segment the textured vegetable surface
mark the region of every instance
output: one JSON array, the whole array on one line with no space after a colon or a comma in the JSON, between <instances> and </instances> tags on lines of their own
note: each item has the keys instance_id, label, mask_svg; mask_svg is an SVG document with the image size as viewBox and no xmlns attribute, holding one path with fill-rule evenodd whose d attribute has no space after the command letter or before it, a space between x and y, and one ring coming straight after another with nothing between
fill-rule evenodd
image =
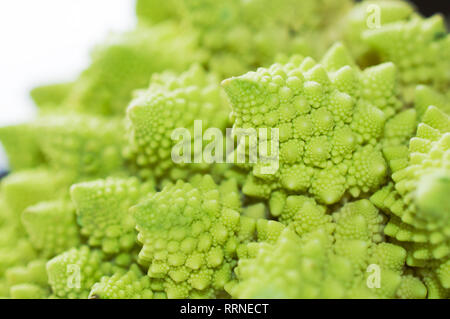
<instances>
[{"instance_id":1,"label":"textured vegetable surface","mask_svg":"<svg viewBox=\"0 0 450 319\"><path fill-rule=\"evenodd\" d=\"M252 298L450 298L450 36L440 14L425 19L408 2L399 0L368 1L314 0L191 0L138 0L136 10L138 21L136 28L122 34L113 34L92 51L92 64L71 82L47 85L33 89L30 94L39 108L39 115L31 122L0 128L0 140L7 151L11 172L0 181L0 298L89 298L93 299ZM267 175L267 161L251 161L254 152L275 146L277 168ZM182 144L173 137L178 128L190 137L182 146L184 162L174 161L174 150ZM240 129L271 132L257 141L238 134ZM213 144L225 136L236 144L230 152L226 143Z\"/></svg>"}]
</instances>

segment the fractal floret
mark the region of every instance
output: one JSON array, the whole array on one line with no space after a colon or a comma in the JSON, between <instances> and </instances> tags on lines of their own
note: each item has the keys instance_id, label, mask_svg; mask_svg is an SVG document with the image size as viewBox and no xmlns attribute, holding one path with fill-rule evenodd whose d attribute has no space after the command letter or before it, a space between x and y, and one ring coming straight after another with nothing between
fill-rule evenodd
<instances>
[{"instance_id":1,"label":"fractal floret","mask_svg":"<svg viewBox=\"0 0 450 319\"><path fill-rule=\"evenodd\" d=\"M344 37L356 56L363 65L368 65L388 61L395 63L401 71L399 76L402 84L402 90L407 100L411 100L411 91L417 83L430 85L443 92L447 92L450 87L450 37L447 32L444 17L439 14L426 18L415 12L413 6L405 1L376 1L368 0L359 4L350 12L348 18L344 19Z\"/></svg>"},{"instance_id":2,"label":"fractal floret","mask_svg":"<svg viewBox=\"0 0 450 319\"><path fill-rule=\"evenodd\" d=\"M35 132L32 129L28 123L23 124L0 127L0 139L3 146L8 155L8 160L10 168L16 170L22 170L35 167L41 165L43 162L43 156L37 143Z\"/></svg>"},{"instance_id":3,"label":"fractal floret","mask_svg":"<svg viewBox=\"0 0 450 319\"><path fill-rule=\"evenodd\" d=\"M436 268L437 275L443 288L450 289L450 222L449 218L450 206L448 195L450 191L450 117L434 106L430 106L424 114L422 123L418 127L416 136L410 140L408 162L401 161L402 165L392 175L393 182L373 195L372 200L376 205L390 213L390 219L385 228L385 233L404 245L408 252L408 264L415 267L426 268Z\"/></svg>"},{"instance_id":4,"label":"fractal floret","mask_svg":"<svg viewBox=\"0 0 450 319\"><path fill-rule=\"evenodd\" d=\"M363 33L363 37L366 42L378 52L382 60L395 62L402 71L400 77L405 84L430 84L438 88L445 90L449 88L450 82L449 59L450 61L450 38L446 33L445 26L445 22L442 16L435 16L427 19L417 18L413 18L409 21L393 23L380 29L369 30Z\"/></svg>"},{"instance_id":5,"label":"fractal floret","mask_svg":"<svg viewBox=\"0 0 450 319\"><path fill-rule=\"evenodd\" d=\"M89 296L90 299L165 299L166 297L164 292L160 291L162 286L160 283L151 281L153 280L144 274L137 265L133 265L128 272L119 271L108 277L102 277L101 281L97 283L93 286Z\"/></svg>"},{"instance_id":6,"label":"fractal floret","mask_svg":"<svg viewBox=\"0 0 450 319\"><path fill-rule=\"evenodd\" d=\"M378 57L372 52L370 47L363 41L363 34L365 31L372 30L376 28L381 28L392 23L409 19L414 13L414 9L409 2L403 1L381 0L366 0L357 4L351 9L343 20L342 27L343 39L348 46L359 63L365 66L369 65L375 61Z\"/></svg>"},{"instance_id":7,"label":"fractal floret","mask_svg":"<svg viewBox=\"0 0 450 319\"><path fill-rule=\"evenodd\" d=\"M73 115L69 114L61 116L43 116L37 120L32 124L35 134L39 134L40 138L37 142L41 151L50 166L60 169L68 169L77 173L81 176L105 176L121 169L123 160L121 154L122 142L124 139L124 129L121 121L113 119L81 115Z\"/></svg>"},{"instance_id":8,"label":"fractal floret","mask_svg":"<svg viewBox=\"0 0 450 319\"><path fill-rule=\"evenodd\" d=\"M305 234L300 238L291 229L286 228L274 244L260 243L253 243L249 249L251 253L250 258L240 260L236 272L240 282L231 289L232 296L239 298L374 298L424 298L427 291L423 283L413 275L404 273L403 269L406 253L403 248L389 243L374 244L363 230L357 228L364 224L364 216L356 214L344 216L336 221L335 235L330 234L326 228L319 228L309 233ZM380 283L372 278L377 271L380 275ZM332 244L335 239L337 244Z\"/></svg>"},{"instance_id":9,"label":"fractal floret","mask_svg":"<svg viewBox=\"0 0 450 319\"><path fill-rule=\"evenodd\" d=\"M385 161L378 147L383 136L385 121L394 114L400 105L396 95L396 68L391 62L372 67L362 71L356 67L344 47L338 44L331 48L319 64L311 58L295 57L283 63L276 63L267 69L262 68L244 75L225 80L223 84L231 100L235 121L234 126L240 128L277 128L279 133L279 169L276 174L266 174L262 172L263 162L255 164L243 190L246 195L269 198L273 190L281 189L295 193L309 193L322 203L331 204L338 202L347 191L354 197L377 189L385 180L387 169ZM261 140L259 147L264 147Z\"/></svg>"},{"instance_id":10,"label":"fractal floret","mask_svg":"<svg viewBox=\"0 0 450 319\"><path fill-rule=\"evenodd\" d=\"M71 188L70 193L77 211L78 222L81 227L81 233L89 238L89 242L90 246L100 246L104 252L111 254L129 250L134 247L136 240L135 227L135 223L134 219L129 212L129 208L133 205L137 204L140 198L154 190L151 182L141 183L135 178L129 178L125 179L117 178L110 178L105 180L97 180L75 184Z\"/></svg>"},{"instance_id":11,"label":"fractal floret","mask_svg":"<svg viewBox=\"0 0 450 319\"><path fill-rule=\"evenodd\" d=\"M31 261L25 266L18 266L9 268L5 274L7 286L9 286L10 294L13 299L36 299L47 298L50 294L50 288L48 284L48 279L46 271L46 267L47 259L37 259L32 261Z\"/></svg>"},{"instance_id":12,"label":"fractal floret","mask_svg":"<svg viewBox=\"0 0 450 319\"><path fill-rule=\"evenodd\" d=\"M62 198L67 195L67 188L75 181L72 173L65 171L58 171L41 168L37 169L23 170L7 176L2 182L1 193L6 204L5 210L10 209L13 213L15 218L20 218L23 210L29 206L45 201Z\"/></svg>"},{"instance_id":13,"label":"fractal floret","mask_svg":"<svg viewBox=\"0 0 450 319\"><path fill-rule=\"evenodd\" d=\"M132 100L127 110L129 142L124 151L125 155L136 163L143 177L147 175L173 180L186 178L188 173L195 170L206 171L211 166L201 158L198 162L195 158L202 152L202 148L197 149L195 139L201 143L202 135L196 136L209 128L214 128L224 132L228 122L229 106L223 92L220 89L218 81L213 75L207 73L198 65L193 65L189 70L180 75L169 72L153 75L148 89L137 93L138 97ZM190 152L179 156L189 156L185 163L176 163L173 159L173 149L178 139L187 134L189 135L183 143L189 143L188 147L194 156L190 156ZM177 129L184 130L179 134L175 134Z\"/></svg>"},{"instance_id":14,"label":"fractal floret","mask_svg":"<svg viewBox=\"0 0 450 319\"><path fill-rule=\"evenodd\" d=\"M77 246L80 242L78 227L75 218L75 210L71 202L63 200L49 202L40 202L35 205L26 207L21 216L23 224L34 248L39 251L42 256L47 258L52 257L72 247Z\"/></svg>"},{"instance_id":15,"label":"fractal floret","mask_svg":"<svg viewBox=\"0 0 450 319\"><path fill-rule=\"evenodd\" d=\"M148 275L153 278L158 278L164 281L165 290L169 298L204 297L210 297L220 294L226 285L231 279L232 270L236 262L236 251L240 245L252 239L255 226L255 219L241 217L239 213L241 209L240 197L236 182L232 180L224 181L220 185L216 185L210 176L195 176L189 184L179 181L175 184L166 186L163 190L133 208L139 233L138 240L144 244L139 254L139 263L144 264L149 264ZM174 202L169 203L172 197Z\"/></svg>"},{"instance_id":16,"label":"fractal floret","mask_svg":"<svg viewBox=\"0 0 450 319\"><path fill-rule=\"evenodd\" d=\"M0 166L0 298L38 299L307 298L391 298L395 299L450 298L450 37L441 14L425 18L408 1L266 0L140 0L136 2L137 26L125 32L112 34L92 51L91 64L75 78L64 83L44 84L29 92L38 109L36 117L27 122L0 127L0 139L8 160L8 173Z\"/></svg>"},{"instance_id":17,"label":"fractal floret","mask_svg":"<svg viewBox=\"0 0 450 319\"><path fill-rule=\"evenodd\" d=\"M106 257L102 251L89 248L88 246L81 246L78 248L72 248L48 261L47 266L48 281L55 298L68 298L72 299L79 298L87 298L91 287L104 276L110 275L120 270L111 262L106 261Z\"/></svg>"}]
</instances>

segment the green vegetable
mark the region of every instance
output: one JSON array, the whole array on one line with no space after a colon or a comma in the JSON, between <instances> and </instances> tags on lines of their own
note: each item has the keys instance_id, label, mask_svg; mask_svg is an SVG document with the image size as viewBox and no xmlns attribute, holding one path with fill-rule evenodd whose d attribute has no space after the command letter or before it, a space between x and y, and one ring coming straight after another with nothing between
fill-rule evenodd
<instances>
[{"instance_id":1,"label":"green vegetable","mask_svg":"<svg viewBox=\"0 0 450 319\"><path fill-rule=\"evenodd\" d=\"M142 264L149 264L148 275L153 278L163 278L165 290L169 298L204 297L216 296L231 279L233 269L236 263L236 251L241 244L247 242L252 238L255 227L255 219L240 217L241 201L236 182L232 180L222 182L220 185L216 185L210 176L195 176L189 184L179 181L174 185L169 185L142 203L133 208L139 233L138 240L143 244L138 261ZM173 202L168 204L173 197Z\"/></svg>"},{"instance_id":2,"label":"green vegetable","mask_svg":"<svg viewBox=\"0 0 450 319\"><path fill-rule=\"evenodd\" d=\"M11 171L0 183L0 298L88 298L95 299L224 298L450 298L450 290L450 37L439 14L425 19L406 1L294 0L166 0L138 0L136 9L139 26L122 34L114 34L92 51L92 64L71 82L47 85L32 89L31 96L39 108L38 116L30 122L0 128L0 139L7 153ZM212 150L206 135L210 128L229 138ZM278 159L274 162L259 160L250 163L252 152L266 149ZM255 141L239 135L240 129L270 132ZM218 155L223 150L225 163L211 162L205 154ZM173 137L179 128L189 136L185 144ZM173 161L173 154L179 155L187 161ZM235 143L230 151L225 145L230 139ZM180 155L180 145L192 152Z\"/></svg>"},{"instance_id":3,"label":"green vegetable","mask_svg":"<svg viewBox=\"0 0 450 319\"><path fill-rule=\"evenodd\" d=\"M444 93L448 91L450 83L450 37L447 32L443 15L436 14L429 18L425 18L414 11L414 7L406 1L378 1L366 0L357 5L349 12L348 17L343 20L342 27L345 41L350 47L354 55L363 66L388 61L395 63L400 70L401 90L405 100L410 102L412 98L412 92L417 84L423 84L430 85Z\"/></svg>"},{"instance_id":4,"label":"green vegetable","mask_svg":"<svg viewBox=\"0 0 450 319\"><path fill-rule=\"evenodd\" d=\"M279 189L289 192L308 192L322 203L331 204L338 202L347 191L354 197L378 188L385 181L386 165L379 148L382 139L385 121L394 114L400 103L396 98L396 70L394 65L390 63L383 64L361 71L355 67L345 48L338 44L330 49L320 64L309 58L295 57L283 64L275 64L267 69L260 68L255 72L225 80L223 84L232 104L236 127L269 128L278 128L280 139L279 151L280 171L272 175L261 173L263 163L254 165L252 173L242 189L246 195L268 198L273 191Z\"/></svg>"},{"instance_id":5,"label":"green vegetable","mask_svg":"<svg viewBox=\"0 0 450 319\"><path fill-rule=\"evenodd\" d=\"M154 291L152 289L158 289L158 284L155 285L149 277L142 273L138 266L136 264L131 266L129 271L125 273L122 270L109 277L102 277L101 281L95 284L92 288L89 297L91 299L153 299L151 298L160 299L166 297L164 292Z\"/></svg>"},{"instance_id":6,"label":"green vegetable","mask_svg":"<svg viewBox=\"0 0 450 319\"><path fill-rule=\"evenodd\" d=\"M393 182L375 193L371 199L378 206L391 214L391 218L385 228L385 233L400 242L407 248L408 254L407 263L410 265L435 269L441 285L446 289L450 288L450 263L449 259L450 249L450 221L449 217L450 205L448 196L450 189L450 117L435 107L431 105L424 114L422 122L418 127L416 136L410 140L407 162L400 158L402 164L392 175ZM395 157L390 161L396 161Z\"/></svg>"},{"instance_id":7,"label":"green vegetable","mask_svg":"<svg viewBox=\"0 0 450 319\"><path fill-rule=\"evenodd\" d=\"M129 212L129 208L137 203L141 197L150 193L154 189L150 183L141 183L135 178L122 179L116 178L86 182L76 184L71 187L71 197L77 210L78 222L81 227L81 233L89 238L89 246L101 246L105 253L117 253L121 251L128 251L134 246L136 241L135 224L133 217Z\"/></svg>"}]
</instances>

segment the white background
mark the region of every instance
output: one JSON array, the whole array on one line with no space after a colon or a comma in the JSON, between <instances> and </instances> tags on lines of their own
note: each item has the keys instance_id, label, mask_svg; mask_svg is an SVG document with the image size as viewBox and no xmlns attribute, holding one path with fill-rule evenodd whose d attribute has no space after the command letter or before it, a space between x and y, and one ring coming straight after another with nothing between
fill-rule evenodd
<instances>
[{"instance_id":1,"label":"white background","mask_svg":"<svg viewBox=\"0 0 450 319\"><path fill-rule=\"evenodd\" d=\"M0 0L0 126L22 122L34 117L35 111L33 103L29 97L29 90L37 85L73 80L79 72L89 64L89 51L96 43L101 42L110 31L120 31L133 28L135 24L134 0ZM5 166L6 161L0 148L0 169Z\"/></svg>"}]
</instances>

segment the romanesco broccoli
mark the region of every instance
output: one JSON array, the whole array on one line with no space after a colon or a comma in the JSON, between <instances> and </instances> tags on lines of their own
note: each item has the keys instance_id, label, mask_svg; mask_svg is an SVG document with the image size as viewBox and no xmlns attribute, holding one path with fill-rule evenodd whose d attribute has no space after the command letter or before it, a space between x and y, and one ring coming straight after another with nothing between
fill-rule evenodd
<instances>
[{"instance_id":1,"label":"romanesco broccoli","mask_svg":"<svg viewBox=\"0 0 450 319\"><path fill-rule=\"evenodd\" d=\"M6 151L11 172L0 181L0 298L80 298L103 299L232 298L450 298L450 287L450 37L439 14L425 19L407 1L293 0L137 0L137 25L134 29L111 35L92 51L92 64L73 81L37 87L30 92L39 112L34 120L0 128L0 139ZM202 143L208 141L207 129L212 129L239 144L230 153L225 141L213 150ZM267 158L277 159L274 174L267 174L267 167L276 162L252 161L252 152L266 149ZM239 130L270 131L255 142ZM211 161L207 153L219 154L223 146L225 163ZM174 153L185 161L173 160Z\"/></svg>"}]
</instances>

